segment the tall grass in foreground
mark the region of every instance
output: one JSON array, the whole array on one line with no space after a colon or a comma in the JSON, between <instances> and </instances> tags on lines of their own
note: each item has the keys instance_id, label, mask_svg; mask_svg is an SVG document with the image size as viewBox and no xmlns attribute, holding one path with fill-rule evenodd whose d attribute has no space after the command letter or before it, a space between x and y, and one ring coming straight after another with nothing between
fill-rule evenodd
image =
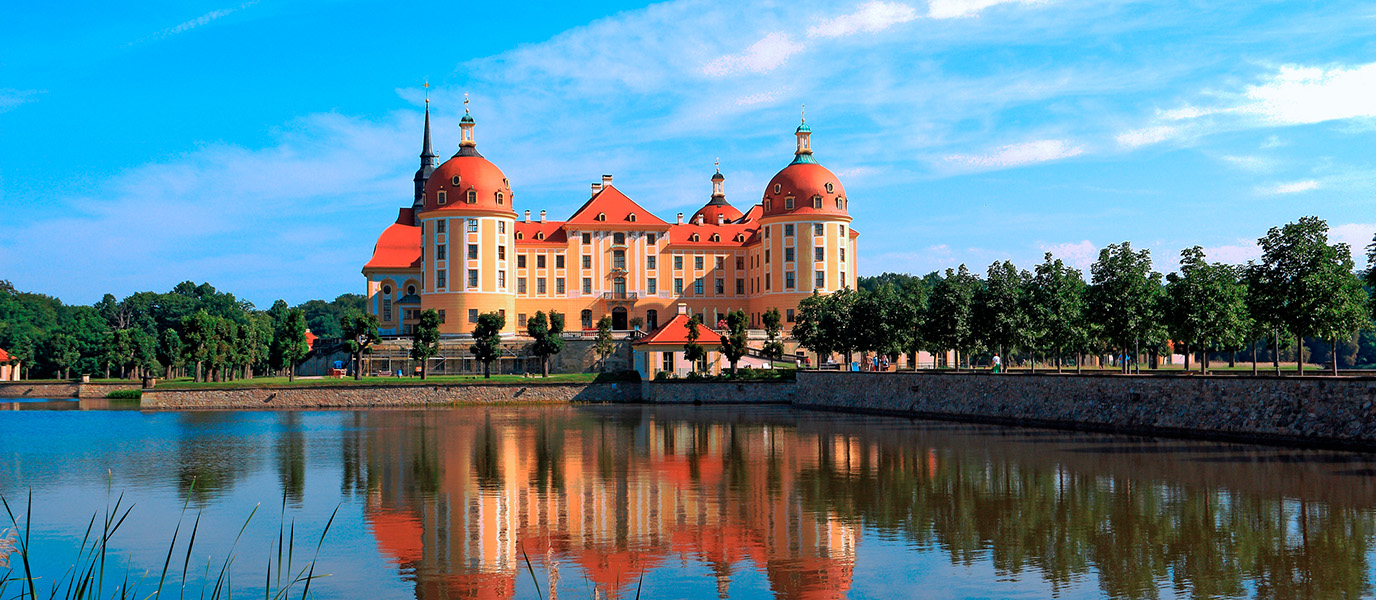
<instances>
[{"instance_id":1,"label":"tall grass in foreground","mask_svg":"<svg viewBox=\"0 0 1376 600\"><path fill-rule=\"evenodd\" d=\"M190 526L183 553L176 552L190 499L185 500L169 545L164 563L153 586L151 571L136 572L126 560L121 573L117 557L111 557L110 543L134 506L125 506L123 493L103 513L93 513L71 565L60 575L35 573L31 563L32 491L23 511L22 526L7 498L0 494L0 502L9 520L9 535L0 539L0 600L106 600L141 600L162 599L165 585L175 585L176 591L167 590L167 598L207 600L228 600L233 598L232 570L237 544L259 509L256 504L245 519L223 560L217 567L209 556L203 569L191 563L202 514L198 512ZM267 570L263 591L264 600L286 600L294 589L299 589L302 600L308 596L313 580L327 575L315 575L319 552L339 509L335 508L316 543L313 558L303 566L294 564L296 538L295 523L286 519L286 496L284 492L277 541L269 548ZM200 580L200 590L188 590L188 578ZM174 556L181 560L179 582L173 561Z\"/></svg>"}]
</instances>

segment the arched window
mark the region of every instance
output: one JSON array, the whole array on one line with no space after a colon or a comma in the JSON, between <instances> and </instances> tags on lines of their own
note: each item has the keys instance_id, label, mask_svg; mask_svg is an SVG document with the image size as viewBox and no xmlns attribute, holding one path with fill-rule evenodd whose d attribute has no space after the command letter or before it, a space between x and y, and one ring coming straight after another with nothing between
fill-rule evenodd
<instances>
[{"instance_id":1,"label":"arched window","mask_svg":"<svg viewBox=\"0 0 1376 600\"><path fill-rule=\"evenodd\" d=\"M768 199L766 199L764 203L764 209L767 213L768 212L772 210L772 201Z\"/></svg>"},{"instance_id":2,"label":"arched window","mask_svg":"<svg viewBox=\"0 0 1376 600\"><path fill-rule=\"evenodd\" d=\"M524 236L523 237L523 233L518 231L515 235L515 239L518 240L522 240Z\"/></svg>"},{"instance_id":3,"label":"arched window","mask_svg":"<svg viewBox=\"0 0 1376 600\"><path fill-rule=\"evenodd\" d=\"M742 233L738 233L734 238L736 242L743 242L745 241L745 237Z\"/></svg>"},{"instance_id":4,"label":"arched window","mask_svg":"<svg viewBox=\"0 0 1376 600\"><path fill-rule=\"evenodd\" d=\"M503 192L499 191L495 193L496 202L499 206L504 204L504 197Z\"/></svg>"},{"instance_id":5,"label":"arched window","mask_svg":"<svg viewBox=\"0 0 1376 600\"><path fill-rule=\"evenodd\" d=\"M592 329L592 311L588 309L581 310L580 316L581 328L585 330Z\"/></svg>"},{"instance_id":6,"label":"arched window","mask_svg":"<svg viewBox=\"0 0 1376 600\"><path fill-rule=\"evenodd\" d=\"M537 232L536 237L537 240L541 240L545 239L545 235L544 232Z\"/></svg>"},{"instance_id":7,"label":"arched window","mask_svg":"<svg viewBox=\"0 0 1376 600\"><path fill-rule=\"evenodd\" d=\"M711 243L712 242L720 242L720 235L718 234L713 234L710 238Z\"/></svg>"},{"instance_id":8,"label":"arched window","mask_svg":"<svg viewBox=\"0 0 1376 600\"><path fill-rule=\"evenodd\" d=\"M630 213L627 218L627 220L631 222L635 222L637 221L637 217L635 213Z\"/></svg>"},{"instance_id":9,"label":"arched window","mask_svg":"<svg viewBox=\"0 0 1376 600\"><path fill-rule=\"evenodd\" d=\"M843 200L839 195L836 199L836 205L837 209L842 209L843 207Z\"/></svg>"},{"instance_id":10,"label":"arched window","mask_svg":"<svg viewBox=\"0 0 1376 600\"><path fill-rule=\"evenodd\" d=\"M606 221L606 214L604 213L599 213L596 218L597 221Z\"/></svg>"},{"instance_id":11,"label":"arched window","mask_svg":"<svg viewBox=\"0 0 1376 600\"><path fill-rule=\"evenodd\" d=\"M658 319L657 310L651 309L646 311L646 331L652 331L658 327Z\"/></svg>"},{"instance_id":12,"label":"arched window","mask_svg":"<svg viewBox=\"0 0 1376 600\"><path fill-rule=\"evenodd\" d=\"M692 242L696 242L700 241L699 235L695 233L690 236L690 241Z\"/></svg>"}]
</instances>

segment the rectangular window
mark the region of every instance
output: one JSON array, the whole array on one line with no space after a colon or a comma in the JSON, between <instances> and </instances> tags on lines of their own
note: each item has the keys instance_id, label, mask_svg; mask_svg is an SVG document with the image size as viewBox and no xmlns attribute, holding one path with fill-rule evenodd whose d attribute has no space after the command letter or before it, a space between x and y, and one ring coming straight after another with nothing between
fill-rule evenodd
<instances>
[{"instance_id":1,"label":"rectangular window","mask_svg":"<svg viewBox=\"0 0 1376 600\"><path fill-rule=\"evenodd\" d=\"M555 269L565 269L565 257L563 254L555 255Z\"/></svg>"},{"instance_id":2,"label":"rectangular window","mask_svg":"<svg viewBox=\"0 0 1376 600\"><path fill-rule=\"evenodd\" d=\"M507 285L506 280L506 270L498 270L497 275L497 287L500 289L506 289Z\"/></svg>"},{"instance_id":3,"label":"rectangular window","mask_svg":"<svg viewBox=\"0 0 1376 600\"><path fill-rule=\"evenodd\" d=\"M720 278L715 279L714 292L717 295L724 295L724 279Z\"/></svg>"},{"instance_id":4,"label":"rectangular window","mask_svg":"<svg viewBox=\"0 0 1376 600\"><path fill-rule=\"evenodd\" d=\"M697 295L704 295L704 282L702 278L697 278L694 282L694 293Z\"/></svg>"},{"instance_id":5,"label":"rectangular window","mask_svg":"<svg viewBox=\"0 0 1376 600\"><path fill-rule=\"evenodd\" d=\"M624 250L615 250L613 253L613 268L624 270L626 269L626 258Z\"/></svg>"},{"instance_id":6,"label":"rectangular window","mask_svg":"<svg viewBox=\"0 0 1376 600\"><path fill-rule=\"evenodd\" d=\"M537 287L537 293L542 295L547 293L546 278L541 277L536 279Z\"/></svg>"},{"instance_id":7,"label":"rectangular window","mask_svg":"<svg viewBox=\"0 0 1376 600\"><path fill-rule=\"evenodd\" d=\"M676 270L681 270L683 267L683 257L680 255L675 255L673 258L673 268Z\"/></svg>"},{"instance_id":8,"label":"rectangular window","mask_svg":"<svg viewBox=\"0 0 1376 600\"><path fill-rule=\"evenodd\" d=\"M517 259L517 268L526 268L526 254L518 254Z\"/></svg>"},{"instance_id":9,"label":"rectangular window","mask_svg":"<svg viewBox=\"0 0 1376 600\"><path fill-rule=\"evenodd\" d=\"M767 226L764 229L764 236L766 239L770 238L770 232L772 228Z\"/></svg>"},{"instance_id":10,"label":"rectangular window","mask_svg":"<svg viewBox=\"0 0 1376 600\"><path fill-rule=\"evenodd\" d=\"M745 295L745 280L738 278L736 281L736 295Z\"/></svg>"},{"instance_id":11,"label":"rectangular window","mask_svg":"<svg viewBox=\"0 0 1376 600\"><path fill-rule=\"evenodd\" d=\"M498 246L498 260L506 260L506 246Z\"/></svg>"},{"instance_id":12,"label":"rectangular window","mask_svg":"<svg viewBox=\"0 0 1376 600\"><path fill-rule=\"evenodd\" d=\"M479 272L475 269L471 269L467 271L468 287L472 288L476 288L478 285L478 278Z\"/></svg>"},{"instance_id":13,"label":"rectangular window","mask_svg":"<svg viewBox=\"0 0 1376 600\"><path fill-rule=\"evenodd\" d=\"M820 223L814 225L814 236L824 236L824 225Z\"/></svg>"},{"instance_id":14,"label":"rectangular window","mask_svg":"<svg viewBox=\"0 0 1376 600\"><path fill-rule=\"evenodd\" d=\"M438 269L436 275L436 282L438 288L446 288L447 284L446 269Z\"/></svg>"},{"instance_id":15,"label":"rectangular window","mask_svg":"<svg viewBox=\"0 0 1376 600\"><path fill-rule=\"evenodd\" d=\"M445 191L439 191L436 196L438 205L445 205L447 201L447 196Z\"/></svg>"},{"instance_id":16,"label":"rectangular window","mask_svg":"<svg viewBox=\"0 0 1376 600\"><path fill-rule=\"evenodd\" d=\"M436 246L436 260L446 260L447 252L447 244L440 244Z\"/></svg>"},{"instance_id":17,"label":"rectangular window","mask_svg":"<svg viewBox=\"0 0 1376 600\"><path fill-rule=\"evenodd\" d=\"M592 294L592 278L582 278L582 294Z\"/></svg>"},{"instance_id":18,"label":"rectangular window","mask_svg":"<svg viewBox=\"0 0 1376 600\"><path fill-rule=\"evenodd\" d=\"M839 248L839 254L840 262L844 263L846 259L845 257L846 251L845 253L845 248Z\"/></svg>"},{"instance_id":19,"label":"rectangular window","mask_svg":"<svg viewBox=\"0 0 1376 600\"><path fill-rule=\"evenodd\" d=\"M793 210L795 205L795 199L792 197L786 197L785 200L785 210Z\"/></svg>"},{"instance_id":20,"label":"rectangular window","mask_svg":"<svg viewBox=\"0 0 1376 600\"><path fill-rule=\"evenodd\" d=\"M839 225L839 231L840 235L844 236L846 232L846 226L844 225Z\"/></svg>"},{"instance_id":21,"label":"rectangular window","mask_svg":"<svg viewBox=\"0 0 1376 600\"><path fill-rule=\"evenodd\" d=\"M785 253L785 259L785 263L794 262L795 258L795 249L791 247L787 247L784 249Z\"/></svg>"},{"instance_id":22,"label":"rectangular window","mask_svg":"<svg viewBox=\"0 0 1376 600\"><path fill-rule=\"evenodd\" d=\"M656 269L657 257L652 255L646 257L646 267L651 270Z\"/></svg>"},{"instance_id":23,"label":"rectangular window","mask_svg":"<svg viewBox=\"0 0 1376 600\"><path fill-rule=\"evenodd\" d=\"M478 223L479 223L477 219L469 219L467 222L467 231L470 233L474 233L478 232Z\"/></svg>"},{"instance_id":24,"label":"rectangular window","mask_svg":"<svg viewBox=\"0 0 1376 600\"><path fill-rule=\"evenodd\" d=\"M445 311L444 309L440 309L436 312L438 313L439 321L441 323L445 323Z\"/></svg>"},{"instance_id":25,"label":"rectangular window","mask_svg":"<svg viewBox=\"0 0 1376 600\"><path fill-rule=\"evenodd\" d=\"M441 234L446 233L446 227L447 219L440 219L436 222L437 224L436 233Z\"/></svg>"},{"instance_id":26,"label":"rectangular window","mask_svg":"<svg viewBox=\"0 0 1376 600\"><path fill-rule=\"evenodd\" d=\"M560 277L555 279L556 287L556 294L562 295L566 293L565 282L565 278Z\"/></svg>"},{"instance_id":27,"label":"rectangular window","mask_svg":"<svg viewBox=\"0 0 1376 600\"><path fill-rule=\"evenodd\" d=\"M839 287L848 287L848 280L844 271L839 274Z\"/></svg>"},{"instance_id":28,"label":"rectangular window","mask_svg":"<svg viewBox=\"0 0 1376 600\"><path fill-rule=\"evenodd\" d=\"M524 313L518 313L517 318L517 327L525 327L527 323L527 315Z\"/></svg>"},{"instance_id":29,"label":"rectangular window","mask_svg":"<svg viewBox=\"0 0 1376 600\"><path fill-rule=\"evenodd\" d=\"M674 287L673 291L675 295L683 295L683 278L674 278Z\"/></svg>"},{"instance_id":30,"label":"rectangular window","mask_svg":"<svg viewBox=\"0 0 1376 600\"><path fill-rule=\"evenodd\" d=\"M821 196L813 196L813 209L822 209L822 200Z\"/></svg>"},{"instance_id":31,"label":"rectangular window","mask_svg":"<svg viewBox=\"0 0 1376 600\"><path fill-rule=\"evenodd\" d=\"M382 320L386 322L392 321L392 300L389 298L382 298Z\"/></svg>"},{"instance_id":32,"label":"rectangular window","mask_svg":"<svg viewBox=\"0 0 1376 600\"><path fill-rule=\"evenodd\" d=\"M506 222L498 220L498 234L506 234Z\"/></svg>"},{"instance_id":33,"label":"rectangular window","mask_svg":"<svg viewBox=\"0 0 1376 600\"><path fill-rule=\"evenodd\" d=\"M814 261L820 262L825 260L824 253L824 248L818 247L814 249Z\"/></svg>"},{"instance_id":34,"label":"rectangular window","mask_svg":"<svg viewBox=\"0 0 1376 600\"><path fill-rule=\"evenodd\" d=\"M695 269L700 270L704 268L704 257L699 255L694 257Z\"/></svg>"},{"instance_id":35,"label":"rectangular window","mask_svg":"<svg viewBox=\"0 0 1376 600\"><path fill-rule=\"evenodd\" d=\"M647 233L645 237L646 237L646 243L649 245L654 245L656 242L656 233Z\"/></svg>"},{"instance_id":36,"label":"rectangular window","mask_svg":"<svg viewBox=\"0 0 1376 600\"><path fill-rule=\"evenodd\" d=\"M764 260L766 264L770 262L771 252L769 249L766 249L764 255Z\"/></svg>"},{"instance_id":37,"label":"rectangular window","mask_svg":"<svg viewBox=\"0 0 1376 600\"><path fill-rule=\"evenodd\" d=\"M649 278L647 281L647 294L657 294L657 278Z\"/></svg>"},{"instance_id":38,"label":"rectangular window","mask_svg":"<svg viewBox=\"0 0 1376 600\"><path fill-rule=\"evenodd\" d=\"M720 270L724 268L724 257L718 256L715 261L716 269Z\"/></svg>"},{"instance_id":39,"label":"rectangular window","mask_svg":"<svg viewBox=\"0 0 1376 600\"><path fill-rule=\"evenodd\" d=\"M765 290L770 292L772 283L772 274L767 272L765 275Z\"/></svg>"},{"instance_id":40,"label":"rectangular window","mask_svg":"<svg viewBox=\"0 0 1376 600\"><path fill-rule=\"evenodd\" d=\"M546 255L542 254L536 255L536 269L545 269L547 265Z\"/></svg>"},{"instance_id":41,"label":"rectangular window","mask_svg":"<svg viewBox=\"0 0 1376 600\"><path fill-rule=\"evenodd\" d=\"M478 309L468 309L468 321L471 323L477 323L478 319Z\"/></svg>"},{"instance_id":42,"label":"rectangular window","mask_svg":"<svg viewBox=\"0 0 1376 600\"><path fill-rule=\"evenodd\" d=\"M795 276L795 272L790 270L791 271L785 271L785 289L793 289L796 287Z\"/></svg>"},{"instance_id":43,"label":"rectangular window","mask_svg":"<svg viewBox=\"0 0 1376 600\"><path fill-rule=\"evenodd\" d=\"M467 247L467 255L468 259L472 260L478 258L478 244L469 244Z\"/></svg>"},{"instance_id":44,"label":"rectangular window","mask_svg":"<svg viewBox=\"0 0 1376 600\"><path fill-rule=\"evenodd\" d=\"M736 257L735 262L735 268L739 271L744 270L744 261L745 261L744 257Z\"/></svg>"},{"instance_id":45,"label":"rectangular window","mask_svg":"<svg viewBox=\"0 0 1376 600\"><path fill-rule=\"evenodd\" d=\"M787 309L786 314L786 321L790 323L795 322L795 313L794 309Z\"/></svg>"},{"instance_id":46,"label":"rectangular window","mask_svg":"<svg viewBox=\"0 0 1376 600\"><path fill-rule=\"evenodd\" d=\"M587 245L591 244L591 233L582 233L581 238L582 244Z\"/></svg>"},{"instance_id":47,"label":"rectangular window","mask_svg":"<svg viewBox=\"0 0 1376 600\"><path fill-rule=\"evenodd\" d=\"M819 289L825 289L825 273L820 271L815 273L815 287Z\"/></svg>"},{"instance_id":48,"label":"rectangular window","mask_svg":"<svg viewBox=\"0 0 1376 600\"><path fill-rule=\"evenodd\" d=\"M784 233L785 237L794 237L794 225L790 223L784 225Z\"/></svg>"},{"instance_id":49,"label":"rectangular window","mask_svg":"<svg viewBox=\"0 0 1376 600\"><path fill-rule=\"evenodd\" d=\"M516 290L518 294L525 294L527 291L527 281L525 277L518 277L516 281L517 281L517 290Z\"/></svg>"},{"instance_id":50,"label":"rectangular window","mask_svg":"<svg viewBox=\"0 0 1376 600\"><path fill-rule=\"evenodd\" d=\"M591 264L591 255L583 255L581 259L581 265L583 269L591 269L592 265Z\"/></svg>"},{"instance_id":51,"label":"rectangular window","mask_svg":"<svg viewBox=\"0 0 1376 600\"><path fill-rule=\"evenodd\" d=\"M675 352L662 352L661 370L672 373L675 369L674 364L675 356Z\"/></svg>"}]
</instances>

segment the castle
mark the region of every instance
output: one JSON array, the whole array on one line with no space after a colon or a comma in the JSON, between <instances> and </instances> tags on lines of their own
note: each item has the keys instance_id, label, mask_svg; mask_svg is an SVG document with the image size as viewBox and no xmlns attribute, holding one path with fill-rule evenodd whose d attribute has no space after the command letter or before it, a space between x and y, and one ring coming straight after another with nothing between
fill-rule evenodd
<instances>
[{"instance_id":1,"label":"castle","mask_svg":"<svg viewBox=\"0 0 1376 600\"><path fill-rule=\"evenodd\" d=\"M787 330L803 297L856 286L857 234L850 226L847 195L839 179L814 159L810 143L811 131L805 120L796 128L797 147L791 162L772 178L759 201L743 213L726 200L720 170L711 176L711 198L686 221L681 213L670 223L645 210L613 184L611 174L592 184L590 198L564 222L517 213L511 183L502 171L478 152L474 136L475 122L465 106L458 152L438 167L431 143L428 99L420 165L414 176L414 200L379 237L371 258L364 267L369 311L377 317L382 336L408 336L423 310L436 309L440 315L442 336L469 335L481 313L498 312L507 318L503 335L523 334L527 319L538 311L562 313L569 331L594 329L603 316L611 316L613 330L655 329L683 310L702 316L704 323L715 324L731 311L745 310L753 328L762 327L762 314L777 308Z\"/></svg>"}]
</instances>

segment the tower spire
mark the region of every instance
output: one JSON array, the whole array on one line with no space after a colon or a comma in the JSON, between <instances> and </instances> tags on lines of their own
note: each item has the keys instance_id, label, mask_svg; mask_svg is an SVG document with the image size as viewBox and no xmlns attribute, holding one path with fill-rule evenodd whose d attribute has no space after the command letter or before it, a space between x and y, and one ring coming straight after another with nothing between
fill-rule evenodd
<instances>
[{"instance_id":1,"label":"tower spire","mask_svg":"<svg viewBox=\"0 0 1376 600\"><path fill-rule=\"evenodd\" d=\"M724 201L724 196L723 183L725 178L720 171L720 163L719 158L713 163L716 167L716 173L711 177L712 185L712 200L715 202L720 201Z\"/></svg>"},{"instance_id":2,"label":"tower spire","mask_svg":"<svg viewBox=\"0 0 1376 600\"><path fill-rule=\"evenodd\" d=\"M800 124L795 132L797 139L797 147L793 164L804 163L815 163L810 146L810 129L805 120L805 103L802 109Z\"/></svg>"},{"instance_id":3,"label":"tower spire","mask_svg":"<svg viewBox=\"0 0 1376 600\"><path fill-rule=\"evenodd\" d=\"M424 129L423 134L423 146L421 155L420 155L422 167L429 167L433 168L438 155L433 151L431 140L430 121L428 89L428 81L423 85L426 89Z\"/></svg>"},{"instance_id":4,"label":"tower spire","mask_svg":"<svg viewBox=\"0 0 1376 600\"><path fill-rule=\"evenodd\" d=\"M476 145L473 136L473 130L475 125L475 121L469 112L469 98L467 93L465 93L464 108L465 106L465 113L461 120L461 152L466 148L472 148Z\"/></svg>"},{"instance_id":5,"label":"tower spire","mask_svg":"<svg viewBox=\"0 0 1376 600\"><path fill-rule=\"evenodd\" d=\"M431 139L428 91L428 81L423 84L425 91L425 112L422 149L420 156L420 165L413 179L414 187L413 209L413 225L420 226L419 214L424 209L425 191L426 183L435 169L438 156L433 150Z\"/></svg>"}]
</instances>

